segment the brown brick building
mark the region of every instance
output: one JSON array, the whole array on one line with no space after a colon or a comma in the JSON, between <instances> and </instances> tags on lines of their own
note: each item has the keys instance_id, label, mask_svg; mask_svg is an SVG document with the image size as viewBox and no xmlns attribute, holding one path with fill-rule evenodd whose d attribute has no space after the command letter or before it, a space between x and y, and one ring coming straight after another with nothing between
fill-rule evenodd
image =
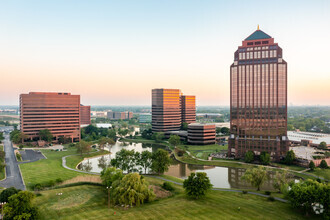
<instances>
[{"instance_id":1,"label":"brown brick building","mask_svg":"<svg viewBox=\"0 0 330 220\"><path fill-rule=\"evenodd\" d=\"M27 135L33 140L39 140L39 131L45 129L49 129L53 136L57 139L62 136L63 137L70 138L74 141L80 141L80 95L72 95L69 93L53 93L31 92L28 94L20 94L20 121L21 131Z\"/></svg>"},{"instance_id":2,"label":"brown brick building","mask_svg":"<svg viewBox=\"0 0 330 220\"><path fill-rule=\"evenodd\" d=\"M287 64L283 57L282 50L272 37L258 29L243 41L234 55L234 62L230 68L230 122L230 133L228 155L238 158L244 157L247 151L254 151L257 155L263 152L268 152L272 158L277 160L284 156L288 150L287 131Z\"/></svg>"},{"instance_id":3,"label":"brown brick building","mask_svg":"<svg viewBox=\"0 0 330 220\"><path fill-rule=\"evenodd\" d=\"M83 125L90 125L91 123L91 106L88 106L80 105L80 124Z\"/></svg>"}]
</instances>

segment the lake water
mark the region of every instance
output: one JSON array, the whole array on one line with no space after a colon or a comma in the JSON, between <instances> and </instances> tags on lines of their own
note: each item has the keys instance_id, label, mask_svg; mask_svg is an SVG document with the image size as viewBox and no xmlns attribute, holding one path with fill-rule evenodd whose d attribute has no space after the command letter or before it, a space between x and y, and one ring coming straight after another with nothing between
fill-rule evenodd
<instances>
[{"instance_id":1,"label":"lake water","mask_svg":"<svg viewBox=\"0 0 330 220\"><path fill-rule=\"evenodd\" d=\"M241 180L241 176L245 173L245 169L241 168L233 168L209 166L185 164L177 161L173 161L172 165L170 166L168 171L163 174L168 175L183 179L185 179L193 172L205 172L210 179L211 183L213 187L220 188L224 188L231 189L229 188L246 189L255 189L255 187L251 187L251 185ZM164 145L151 144L137 143L128 143L116 142L116 144L110 148L106 149L111 152L111 154L97 157L85 160L79 165L80 167L88 165L91 172L95 172L99 173L103 170L99 166L99 160L102 156L108 164L110 160L115 157L116 152L120 151L122 149L133 150L140 152L147 150L151 152L155 151L159 148L165 148ZM270 175L270 180L266 181L261 188L263 190L273 190L272 182L273 174Z\"/></svg>"}]
</instances>

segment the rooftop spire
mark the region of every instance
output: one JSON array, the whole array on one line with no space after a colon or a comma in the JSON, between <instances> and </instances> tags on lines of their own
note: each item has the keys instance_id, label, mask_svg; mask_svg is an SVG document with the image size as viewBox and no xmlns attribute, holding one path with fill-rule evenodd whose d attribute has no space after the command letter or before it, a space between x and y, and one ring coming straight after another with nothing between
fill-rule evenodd
<instances>
[{"instance_id":1,"label":"rooftop spire","mask_svg":"<svg viewBox=\"0 0 330 220\"><path fill-rule=\"evenodd\" d=\"M259 24L258 23L257 30L261 30L259 28Z\"/></svg>"}]
</instances>

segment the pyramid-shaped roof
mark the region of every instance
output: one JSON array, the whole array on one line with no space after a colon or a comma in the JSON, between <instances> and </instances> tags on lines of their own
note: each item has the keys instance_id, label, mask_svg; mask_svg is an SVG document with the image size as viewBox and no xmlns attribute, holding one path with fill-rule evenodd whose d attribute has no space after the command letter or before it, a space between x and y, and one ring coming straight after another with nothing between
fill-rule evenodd
<instances>
[{"instance_id":1,"label":"pyramid-shaped roof","mask_svg":"<svg viewBox=\"0 0 330 220\"><path fill-rule=\"evenodd\" d=\"M246 40L255 40L264 39L268 39L272 37L260 30L256 30L255 32L250 35L250 36L245 39Z\"/></svg>"}]
</instances>

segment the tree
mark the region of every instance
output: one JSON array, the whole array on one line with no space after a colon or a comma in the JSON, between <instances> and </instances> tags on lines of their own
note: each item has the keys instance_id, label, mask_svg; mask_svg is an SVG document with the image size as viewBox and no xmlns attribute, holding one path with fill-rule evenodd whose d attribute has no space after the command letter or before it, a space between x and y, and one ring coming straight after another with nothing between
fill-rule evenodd
<instances>
[{"instance_id":1,"label":"tree","mask_svg":"<svg viewBox=\"0 0 330 220\"><path fill-rule=\"evenodd\" d=\"M229 135L230 131L230 129L226 127L222 127L221 129L221 133L225 135Z\"/></svg>"},{"instance_id":2,"label":"tree","mask_svg":"<svg viewBox=\"0 0 330 220\"><path fill-rule=\"evenodd\" d=\"M211 185L210 181L205 172L199 172L195 173L191 173L188 179L184 180L183 185L184 188L187 195L192 197L196 199L198 199L206 195L207 191L211 189L212 187L212 183Z\"/></svg>"},{"instance_id":3,"label":"tree","mask_svg":"<svg viewBox=\"0 0 330 220\"><path fill-rule=\"evenodd\" d=\"M23 143L25 139L29 138L28 137L28 135L24 134L25 133L18 131L20 130L15 130L11 132L10 135L10 140L14 142L16 144Z\"/></svg>"},{"instance_id":4,"label":"tree","mask_svg":"<svg viewBox=\"0 0 330 220\"><path fill-rule=\"evenodd\" d=\"M123 178L123 174L122 170L118 169L117 169L114 167L109 167L101 171L101 178L103 185L107 186L105 187L110 187L115 181L119 181Z\"/></svg>"},{"instance_id":5,"label":"tree","mask_svg":"<svg viewBox=\"0 0 330 220\"><path fill-rule=\"evenodd\" d=\"M324 160L322 160L319 166L319 167L323 169L327 169L328 167L327 162Z\"/></svg>"},{"instance_id":6,"label":"tree","mask_svg":"<svg viewBox=\"0 0 330 220\"><path fill-rule=\"evenodd\" d=\"M123 177L121 181L117 181L112 184L111 197L112 201L116 204L133 206L134 205L138 206L141 204L154 200L155 196L155 195L152 189L149 189L148 184L143 176L141 176L137 173L129 173Z\"/></svg>"},{"instance_id":7,"label":"tree","mask_svg":"<svg viewBox=\"0 0 330 220\"><path fill-rule=\"evenodd\" d=\"M83 140L82 140L75 145L75 146L77 149L77 153L80 153L81 156L81 158L84 153L89 153L91 150L91 145L90 143Z\"/></svg>"},{"instance_id":8,"label":"tree","mask_svg":"<svg viewBox=\"0 0 330 220\"><path fill-rule=\"evenodd\" d=\"M314 171L316 167L314 162L311 160L309 164L309 167L311 171Z\"/></svg>"},{"instance_id":9,"label":"tree","mask_svg":"<svg viewBox=\"0 0 330 220\"><path fill-rule=\"evenodd\" d=\"M0 202L8 202L9 197L13 195L19 193L17 192L21 191L13 187L9 187L11 188L8 188L4 190L0 193Z\"/></svg>"},{"instance_id":10,"label":"tree","mask_svg":"<svg viewBox=\"0 0 330 220\"><path fill-rule=\"evenodd\" d=\"M323 210L324 219L328 219L329 217L330 192L330 184L324 183L320 183L314 180L308 179L308 180L295 183L287 193L287 197L293 207L299 209L303 209L306 215L313 211L313 207L317 203L323 206Z\"/></svg>"},{"instance_id":11,"label":"tree","mask_svg":"<svg viewBox=\"0 0 330 220\"><path fill-rule=\"evenodd\" d=\"M283 188L284 186L288 185L292 178L292 175L286 170L282 171L276 171L275 175L273 179L273 187L279 191L280 192Z\"/></svg>"},{"instance_id":12,"label":"tree","mask_svg":"<svg viewBox=\"0 0 330 220\"><path fill-rule=\"evenodd\" d=\"M222 133L221 132L221 128L220 127L216 127L216 134Z\"/></svg>"},{"instance_id":13,"label":"tree","mask_svg":"<svg viewBox=\"0 0 330 220\"><path fill-rule=\"evenodd\" d=\"M88 125L88 126L84 128L84 133L88 135L92 134L93 133L98 133L98 128L96 126L92 125Z\"/></svg>"},{"instance_id":14,"label":"tree","mask_svg":"<svg viewBox=\"0 0 330 220\"><path fill-rule=\"evenodd\" d=\"M177 135L170 135L170 136L169 140L168 140L171 145L175 146L179 145L181 141L180 142L180 137Z\"/></svg>"},{"instance_id":15,"label":"tree","mask_svg":"<svg viewBox=\"0 0 330 220\"><path fill-rule=\"evenodd\" d=\"M153 134L151 127L150 129L146 129L142 131L141 136L146 139L151 139Z\"/></svg>"},{"instance_id":16,"label":"tree","mask_svg":"<svg viewBox=\"0 0 330 220\"><path fill-rule=\"evenodd\" d=\"M181 124L181 129L187 131L188 129L188 123L184 122Z\"/></svg>"},{"instance_id":17,"label":"tree","mask_svg":"<svg viewBox=\"0 0 330 220\"><path fill-rule=\"evenodd\" d=\"M115 129L109 129L108 132L108 137L114 140L116 140L116 134L117 134Z\"/></svg>"},{"instance_id":18,"label":"tree","mask_svg":"<svg viewBox=\"0 0 330 220\"><path fill-rule=\"evenodd\" d=\"M325 149L324 150L328 149L326 142L322 141L319 145L320 150L321 149Z\"/></svg>"},{"instance_id":19,"label":"tree","mask_svg":"<svg viewBox=\"0 0 330 220\"><path fill-rule=\"evenodd\" d=\"M158 150L152 153L152 163L151 168L152 170L160 175L161 174L168 170L169 167L171 163L168 152L162 149L158 149Z\"/></svg>"},{"instance_id":20,"label":"tree","mask_svg":"<svg viewBox=\"0 0 330 220\"><path fill-rule=\"evenodd\" d=\"M126 172L129 173L135 171L136 161L136 154L134 150L130 150L122 149L116 153L116 157L115 158L111 160L111 165L124 171L128 171Z\"/></svg>"},{"instance_id":21,"label":"tree","mask_svg":"<svg viewBox=\"0 0 330 220\"><path fill-rule=\"evenodd\" d=\"M270 162L270 154L266 152L262 152L260 155L260 160L261 164L266 165L268 165Z\"/></svg>"},{"instance_id":22,"label":"tree","mask_svg":"<svg viewBox=\"0 0 330 220\"><path fill-rule=\"evenodd\" d=\"M285 163L289 165L291 165L295 159L295 154L293 150L291 150L287 152L285 159Z\"/></svg>"},{"instance_id":23,"label":"tree","mask_svg":"<svg viewBox=\"0 0 330 220\"><path fill-rule=\"evenodd\" d=\"M152 136L152 140L153 138L156 142L160 143L158 142L161 142L164 138L165 137L163 132L155 132Z\"/></svg>"},{"instance_id":24,"label":"tree","mask_svg":"<svg viewBox=\"0 0 330 220\"><path fill-rule=\"evenodd\" d=\"M9 197L8 202L4 207L4 219L10 219L19 220L30 219L28 220L38 219L38 209L32 204L32 200L36 197L35 196L32 192L26 191L21 191Z\"/></svg>"},{"instance_id":25,"label":"tree","mask_svg":"<svg viewBox=\"0 0 330 220\"><path fill-rule=\"evenodd\" d=\"M246 152L244 159L244 160L246 163L250 163L254 161L254 156L255 156L253 151L250 151Z\"/></svg>"},{"instance_id":26,"label":"tree","mask_svg":"<svg viewBox=\"0 0 330 220\"><path fill-rule=\"evenodd\" d=\"M4 140L3 132L0 132L0 142L1 144L2 140Z\"/></svg>"},{"instance_id":27,"label":"tree","mask_svg":"<svg viewBox=\"0 0 330 220\"><path fill-rule=\"evenodd\" d=\"M147 169L151 168L152 162L152 153L150 151L146 150L142 152L138 161L138 165L142 166L143 170L144 168L144 173L146 174Z\"/></svg>"},{"instance_id":28,"label":"tree","mask_svg":"<svg viewBox=\"0 0 330 220\"><path fill-rule=\"evenodd\" d=\"M39 136L41 140L43 140L47 142L51 142L53 138L53 136L50 131L51 130L45 129L44 130L40 130L39 132Z\"/></svg>"},{"instance_id":29,"label":"tree","mask_svg":"<svg viewBox=\"0 0 330 220\"><path fill-rule=\"evenodd\" d=\"M101 150L104 150L104 148L106 145L110 145L111 146L115 144L115 141L113 139L105 137L103 137L99 139L98 143L100 147Z\"/></svg>"},{"instance_id":30,"label":"tree","mask_svg":"<svg viewBox=\"0 0 330 220\"><path fill-rule=\"evenodd\" d=\"M263 184L269 177L268 178L268 173L265 167L259 166L256 168L247 169L243 176L242 175L241 179L246 181L250 183L252 186L256 187L259 192L260 190L260 188Z\"/></svg>"}]
</instances>

